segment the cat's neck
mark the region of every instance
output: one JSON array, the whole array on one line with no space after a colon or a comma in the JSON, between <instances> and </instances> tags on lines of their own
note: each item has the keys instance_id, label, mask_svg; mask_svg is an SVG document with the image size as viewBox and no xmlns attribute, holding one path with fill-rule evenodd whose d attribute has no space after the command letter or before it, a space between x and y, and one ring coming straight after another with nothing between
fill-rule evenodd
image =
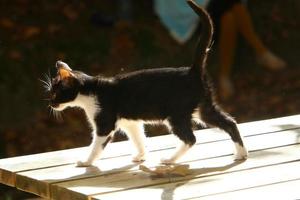
<instances>
[{"instance_id":1,"label":"cat's neck","mask_svg":"<svg viewBox=\"0 0 300 200\"><path fill-rule=\"evenodd\" d=\"M80 78L81 82L80 91L80 93L85 94L95 94L95 92L101 90L101 89L106 87L106 86L110 85L114 82L113 78L109 78L97 76L87 76L87 74L84 78Z\"/></svg>"},{"instance_id":2,"label":"cat's neck","mask_svg":"<svg viewBox=\"0 0 300 200\"><path fill-rule=\"evenodd\" d=\"M100 110L100 104L99 100L96 95L96 93L100 91L108 85L113 82L111 79L109 79L101 77L96 77L85 75L79 80L81 80L81 84L78 95L77 96L73 102L73 106L79 107L83 109L84 110L89 121L94 131L96 129L95 120L94 122L95 116Z\"/></svg>"},{"instance_id":3,"label":"cat's neck","mask_svg":"<svg viewBox=\"0 0 300 200\"><path fill-rule=\"evenodd\" d=\"M93 129L97 128L96 127L94 120L96 113L100 111L100 106L98 101L96 97L97 96L92 95L88 95L82 94L79 93L74 101L74 106L76 106L82 108L85 112L88 119Z\"/></svg>"}]
</instances>

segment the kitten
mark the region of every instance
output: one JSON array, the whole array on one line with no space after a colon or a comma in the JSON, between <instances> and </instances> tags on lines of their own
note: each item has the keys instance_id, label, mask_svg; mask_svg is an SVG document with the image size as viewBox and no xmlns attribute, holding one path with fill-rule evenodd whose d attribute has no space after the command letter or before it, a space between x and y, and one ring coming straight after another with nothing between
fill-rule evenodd
<instances>
[{"instance_id":1,"label":"kitten","mask_svg":"<svg viewBox=\"0 0 300 200\"><path fill-rule=\"evenodd\" d=\"M206 59L212 38L213 28L212 22L206 11L195 4L192 0L187 0L188 4L200 17L202 21L202 32L196 47L196 51L193 64L189 67L151 69L143 70L125 74L117 75L111 78L106 78L99 76L91 76L87 75L82 72L72 70L67 64L60 61L56 62L57 76L49 83L50 105L55 111L61 111L68 107L81 107L85 112L92 129L93 140L90 146L87 158L77 163L78 166L90 166L100 155L107 143L109 143L116 131L121 130L126 133L137 149L137 154L133 157L133 161L138 162L145 159L146 152L144 142L145 138L143 124L145 122L166 122L171 131L183 142L169 158L162 159L161 162L167 164L173 163L192 147L195 144L196 140L192 130L192 116L197 115L204 123L218 127L229 134L236 147L235 159L246 159L248 154L234 120L219 107L214 100L207 73L205 67Z\"/></svg>"}]
</instances>

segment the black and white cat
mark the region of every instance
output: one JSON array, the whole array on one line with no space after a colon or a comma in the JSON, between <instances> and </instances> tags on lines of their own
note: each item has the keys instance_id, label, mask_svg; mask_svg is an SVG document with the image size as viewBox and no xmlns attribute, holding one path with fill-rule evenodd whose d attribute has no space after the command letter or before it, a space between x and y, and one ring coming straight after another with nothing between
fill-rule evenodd
<instances>
[{"instance_id":1,"label":"black and white cat","mask_svg":"<svg viewBox=\"0 0 300 200\"><path fill-rule=\"evenodd\" d=\"M235 159L246 159L248 154L236 125L236 122L215 103L205 67L206 59L209 48L211 44L213 29L212 21L206 11L195 4L192 0L187 1L191 7L200 17L202 21L202 31L197 45L193 64L189 67L151 69L143 70L125 74L118 75L111 78L106 78L98 76L89 76L82 72L72 70L67 64L60 61L56 62L57 74L49 83L50 105L55 111L61 111L68 107L80 107L84 110L91 125L93 138L90 148L89 153L85 159L77 163L78 166L90 166L100 155L107 143L112 139L115 132L121 130L126 133L137 149L137 154L133 157L133 161L141 161L145 159L146 152L144 143L145 137L144 132L143 123L148 122L163 122L168 124L170 131L176 135L182 142L173 155L168 158L162 159L162 163L173 163L192 147L195 144L196 140L192 130L192 116L197 115L204 123L218 127L228 133L235 144L236 150Z\"/></svg>"}]
</instances>

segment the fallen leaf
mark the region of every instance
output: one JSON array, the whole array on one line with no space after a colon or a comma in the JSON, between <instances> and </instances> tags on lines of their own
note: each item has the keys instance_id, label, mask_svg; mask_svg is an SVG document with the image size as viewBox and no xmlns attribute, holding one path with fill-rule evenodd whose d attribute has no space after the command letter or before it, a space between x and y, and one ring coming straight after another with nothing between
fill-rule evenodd
<instances>
[{"instance_id":1,"label":"fallen leaf","mask_svg":"<svg viewBox=\"0 0 300 200\"><path fill-rule=\"evenodd\" d=\"M190 174L189 165L160 165L153 168L150 168L144 165L140 165L139 168L141 170L152 175L159 175L157 176L170 175L185 176L189 174Z\"/></svg>"}]
</instances>

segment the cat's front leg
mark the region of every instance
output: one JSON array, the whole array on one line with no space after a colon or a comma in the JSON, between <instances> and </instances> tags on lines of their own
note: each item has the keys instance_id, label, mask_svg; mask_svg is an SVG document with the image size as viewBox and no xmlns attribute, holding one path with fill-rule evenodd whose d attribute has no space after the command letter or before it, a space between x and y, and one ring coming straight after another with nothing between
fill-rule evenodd
<instances>
[{"instance_id":1,"label":"cat's front leg","mask_svg":"<svg viewBox=\"0 0 300 200\"><path fill-rule=\"evenodd\" d=\"M94 135L93 140L90 146L89 147L89 153L87 158L83 160L78 161L77 163L77 167L86 167L91 166L96 159L100 156L103 150L107 144L107 143L111 141L111 136L100 136Z\"/></svg>"},{"instance_id":2,"label":"cat's front leg","mask_svg":"<svg viewBox=\"0 0 300 200\"><path fill-rule=\"evenodd\" d=\"M93 128L93 140L89 148L89 153L87 158L81 161L78 161L77 164L78 167L82 167L91 166L96 159L100 156L105 147L111 140L115 132L115 114L114 116L112 112L105 112L103 108L102 111L98 113L97 114L94 118L93 120L89 118Z\"/></svg>"}]
</instances>

